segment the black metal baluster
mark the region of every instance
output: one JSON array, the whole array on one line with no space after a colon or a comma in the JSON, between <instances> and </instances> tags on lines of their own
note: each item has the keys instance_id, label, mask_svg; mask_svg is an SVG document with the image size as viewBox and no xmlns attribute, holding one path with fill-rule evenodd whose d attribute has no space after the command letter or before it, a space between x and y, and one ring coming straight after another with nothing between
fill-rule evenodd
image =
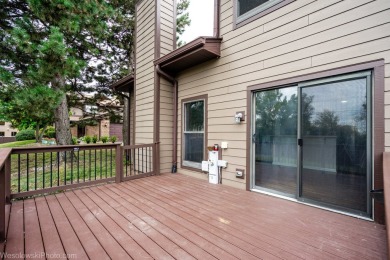
<instances>
[{"instance_id":1,"label":"black metal baluster","mask_svg":"<svg viewBox=\"0 0 390 260\"><path fill-rule=\"evenodd\" d=\"M20 180L21 176L20 161L20 154L18 154L18 194L20 191Z\"/></svg>"},{"instance_id":2,"label":"black metal baluster","mask_svg":"<svg viewBox=\"0 0 390 260\"><path fill-rule=\"evenodd\" d=\"M97 160L96 159L97 153L95 148L94 152L94 156L95 154L94 159L94 175L96 181L97 170L96 168L97 166Z\"/></svg>"},{"instance_id":3,"label":"black metal baluster","mask_svg":"<svg viewBox=\"0 0 390 260\"><path fill-rule=\"evenodd\" d=\"M45 186L45 152L43 152L42 156L43 154L43 171L42 169L43 173L42 171L43 179L43 184L42 182L43 186L42 187L44 190Z\"/></svg>"},{"instance_id":4,"label":"black metal baluster","mask_svg":"<svg viewBox=\"0 0 390 260\"><path fill-rule=\"evenodd\" d=\"M137 148L137 152L138 154L137 158L138 164L137 171L137 175L139 173L140 167L139 168L140 164L140 160L139 153L140 155L139 148Z\"/></svg>"},{"instance_id":5,"label":"black metal baluster","mask_svg":"<svg viewBox=\"0 0 390 260\"><path fill-rule=\"evenodd\" d=\"M105 173L105 178L107 178L108 172L108 149L105 149L105 165L106 163L105 170L106 170Z\"/></svg>"},{"instance_id":6,"label":"black metal baluster","mask_svg":"<svg viewBox=\"0 0 390 260\"><path fill-rule=\"evenodd\" d=\"M112 153L113 149L111 147L110 152L110 177L112 177Z\"/></svg>"},{"instance_id":7,"label":"black metal baluster","mask_svg":"<svg viewBox=\"0 0 390 260\"><path fill-rule=\"evenodd\" d=\"M128 150L125 150L125 167L126 177L129 176L128 173Z\"/></svg>"},{"instance_id":8,"label":"black metal baluster","mask_svg":"<svg viewBox=\"0 0 390 260\"><path fill-rule=\"evenodd\" d=\"M60 186L60 154L61 153L57 152L57 186Z\"/></svg>"},{"instance_id":9,"label":"black metal baluster","mask_svg":"<svg viewBox=\"0 0 390 260\"><path fill-rule=\"evenodd\" d=\"M152 160L152 149L150 146L149 149L150 152L149 155L150 153L149 157L150 155L149 162L149 171L152 172L151 162Z\"/></svg>"},{"instance_id":10,"label":"black metal baluster","mask_svg":"<svg viewBox=\"0 0 390 260\"><path fill-rule=\"evenodd\" d=\"M83 154L84 158L83 163L83 182L85 182L86 170L85 163L86 159L85 150L83 150Z\"/></svg>"},{"instance_id":11,"label":"black metal baluster","mask_svg":"<svg viewBox=\"0 0 390 260\"><path fill-rule=\"evenodd\" d=\"M74 155L74 151L72 151L70 152L71 156L71 167L70 171L71 175L71 184L73 184L73 163Z\"/></svg>"},{"instance_id":12,"label":"black metal baluster","mask_svg":"<svg viewBox=\"0 0 390 260\"><path fill-rule=\"evenodd\" d=\"M50 152L50 187L52 187L53 177L53 169L52 165L53 167L52 162L52 152Z\"/></svg>"},{"instance_id":13,"label":"black metal baluster","mask_svg":"<svg viewBox=\"0 0 390 260\"><path fill-rule=\"evenodd\" d=\"M142 171L141 171L143 174L144 170L144 147L142 147L141 155L142 161Z\"/></svg>"},{"instance_id":14,"label":"black metal baluster","mask_svg":"<svg viewBox=\"0 0 390 260\"><path fill-rule=\"evenodd\" d=\"M77 183L79 183L80 177L80 170L79 172L80 164L80 158L79 160L80 156L79 153L79 149L77 149Z\"/></svg>"},{"instance_id":15,"label":"black metal baluster","mask_svg":"<svg viewBox=\"0 0 390 260\"><path fill-rule=\"evenodd\" d=\"M35 153L35 184L34 185L36 191L37 189L37 153Z\"/></svg>"},{"instance_id":16,"label":"black metal baluster","mask_svg":"<svg viewBox=\"0 0 390 260\"><path fill-rule=\"evenodd\" d=\"M148 155L149 147L146 147L146 172L148 172L148 162L150 161Z\"/></svg>"},{"instance_id":17,"label":"black metal baluster","mask_svg":"<svg viewBox=\"0 0 390 260\"><path fill-rule=\"evenodd\" d=\"M64 185L66 185L67 170L66 167L67 162L67 158L66 154L67 154L65 150L64 155Z\"/></svg>"},{"instance_id":18,"label":"black metal baluster","mask_svg":"<svg viewBox=\"0 0 390 260\"><path fill-rule=\"evenodd\" d=\"M89 150L89 181L91 181L91 170L92 172L91 166L92 168L91 161L91 150Z\"/></svg>"},{"instance_id":19,"label":"black metal baluster","mask_svg":"<svg viewBox=\"0 0 390 260\"><path fill-rule=\"evenodd\" d=\"M26 154L27 158L27 191L29 191L29 154L28 153Z\"/></svg>"},{"instance_id":20,"label":"black metal baluster","mask_svg":"<svg viewBox=\"0 0 390 260\"><path fill-rule=\"evenodd\" d=\"M102 149L100 149L100 179L102 179Z\"/></svg>"},{"instance_id":21,"label":"black metal baluster","mask_svg":"<svg viewBox=\"0 0 390 260\"><path fill-rule=\"evenodd\" d=\"M136 166L135 161L135 149L131 149L130 151L130 155L132 158L132 168L129 169L132 169L133 173L132 175L133 175L137 174L135 172L135 167L136 169L135 164Z\"/></svg>"}]
</instances>

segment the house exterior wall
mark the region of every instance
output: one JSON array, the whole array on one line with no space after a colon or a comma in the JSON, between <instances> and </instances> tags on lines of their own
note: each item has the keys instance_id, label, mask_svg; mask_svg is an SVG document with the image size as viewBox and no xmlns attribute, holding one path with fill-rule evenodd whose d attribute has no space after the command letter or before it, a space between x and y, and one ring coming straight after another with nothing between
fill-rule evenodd
<instances>
[{"instance_id":1,"label":"house exterior wall","mask_svg":"<svg viewBox=\"0 0 390 260\"><path fill-rule=\"evenodd\" d=\"M179 88L179 103L184 99L203 94L208 94L208 136L207 145L219 144L223 141L228 142L228 149L222 151L224 160L228 161L228 167L223 170L223 184L245 189L247 172L244 179L235 178L235 168L246 169L247 140L246 121L240 124L234 124L234 114L238 111L247 111L247 87L254 85L327 70L380 59L384 59L385 63L385 136L385 149L390 152L390 2L385 0L349 0L343 1L337 0L323 1L303 0L295 1L235 30L233 23L233 0L221 0L220 32L223 39L221 50L221 58L202 64L183 72L178 76ZM178 158L181 154L182 109L179 105L178 146ZM201 178L208 178L204 173L182 169L179 158L178 172Z\"/></svg>"},{"instance_id":2,"label":"house exterior wall","mask_svg":"<svg viewBox=\"0 0 390 260\"><path fill-rule=\"evenodd\" d=\"M160 77L160 153L160 172L171 172L173 145L172 139L173 119L173 87L172 83ZM174 41L175 37L173 33L174 29L173 28L174 0L161 0L161 15L160 19L161 23L160 28L161 35L160 56L164 56L174 50Z\"/></svg>"},{"instance_id":3,"label":"house exterior wall","mask_svg":"<svg viewBox=\"0 0 390 260\"><path fill-rule=\"evenodd\" d=\"M0 136L8 137L12 137L12 133L14 132L14 133L16 132L17 134L18 130L16 129L11 127L12 124L9 122L4 122L4 125L0 125L0 132L1 132ZM4 132L4 136L3 134Z\"/></svg>"},{"instance_id":4,"label":"house exterior wall","mask_svg":"<svg viewBox=\"0 0 390 260\"><path fill-rule=\"evenodd\" d=\"M123 140L123 136L122 132L123 126L122 124L115 124L111 123L109 126L109 135L106 136L116 136L118 142L122 142Z\"/></svg>"},{"instance_id":5,"label":"house exterior wall","mask_svg":"<svg viewBox=\"0 0 390 260\"><path fill-rule=\"evenodd\" d=\"M72 137L78 137L78 130L77 126L74 126L70 128L71 133Z\"/></svg>"},{"instance_id":6,"label":"house exterior wall","mask_svg":"<svg viewBox=\"0 0 390 260\"><path fill-rule=\"evenodd\" d=\"M156 29L156 1L152 0L142 0L144 1L139 1L136 7L136 35L138 36L142 35L142 37L136 37L136 52L135 54L137 63L135 77L135 111L136 115L135 122L135 140L136 144L153 143L154 115L154 82L155 78L153 60L155 59L156 43L155 39Z\"/></svg>"}]
</instances>

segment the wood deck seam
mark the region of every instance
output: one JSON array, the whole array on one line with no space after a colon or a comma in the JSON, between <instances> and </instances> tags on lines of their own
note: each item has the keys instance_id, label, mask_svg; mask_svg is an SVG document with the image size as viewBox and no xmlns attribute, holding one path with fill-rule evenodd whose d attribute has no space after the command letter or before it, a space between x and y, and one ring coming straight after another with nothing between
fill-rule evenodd
<instances>
[{"instance_id":1,"label":"wood deck seam","mask_svg":"<svg viewBox=\"0 0 390 260\"><path fill-rule=\"evenodd\" d=\"M104 210L83 190L80 192L82 192L87 196L88 196L91 201L101 210L114 222L131 238L135 241L134 242L140 246L146 252L150 254L146 248L141 244L133 237L122 227L118 224L116 220L112 219L114 218ZM160 249L164 251L168 254L174 258L172 255L159 245L146 234L134 224L130 223L130 224L138 230L156 244ZM106 203L110 208L114 210L119 214L125 219L127 219L121 214L115 209L108 204ZM93 192L92 190L91 192Z\"/></svg>"},{"instance_id":2,"label":"wood deck seam","mask_svg":"<svg viewBox=\"0 0 390 260\"><path fill-rule=\"evenodd\" d=\"M196 246L195 244L188 240L179 233L164 223L154 218L152 219L157 222L161 225L165 227L182 238L183 239L187 240L187 242L192 244L192 245ZM105 191L101 190L101 187L97 188L100 189L102 193L104 193L112 199L114 199L112 196ZM138 208L137 209L142 212L146 215L149 215L144 210L134 205L131 206ZM193 255L187 250L183 249L183 247L182 247L172 240L171 239L169 239L184 250L191 255ZM130 211L132 211L125 205L123 205L123 203L119 203L121 206ZM137 213L133 212L132 212L133 214L142 219ZM209 254L201 248L198 248L202 251L207 254ZM126 201L124 198L120 198L128 203L130 202ZM114 193L113 191L110 192ZM195 257L194 254L193 256ZM117 197L116 199L118 199Z\"/></svg>"},{"instance_id":3,"label":"wood deck seam","mask_svg":"<svg viewBox=\"0 0 390 260\"><path fill-rule=\"evenodd\" d=\"M111 232L107 230L106 226L102 223L101 222L98 218L96 218L93 212L91 212L89 208L80 200L81 203L83 204L87 211L91 213L100 224L106 231L116 242L124 251L129 257L129 258L133 259L129 254L127 251L115 237L116 236L113 236ZM73 204L68 195L70 193L72 193L77 197L76 193L75 195L74 192L75 191L64 192L65 195L71 203L72 204ZM83 217L82 218L87 225L88 225L85 221ZM111 258L110 254L108 254L110 257ZM76 207L76 211L78 211L77 209ZM95 233L93 232L92 232L93 234Z\"/></svg>"},{"instance_id":4,"label":"wood deck seam","mask_svg":"<svg viewBox=\"0 0 390 260\"><path fill-rule=\"evenodd\" d=\"M193 199L193 198L192 194L189 194L189 196L186 194L181 194L182 196L180 197L186 198L188 203L188 199ZM157 188L154 187L148 192L156 192L152 190ZM166 189L165 187L161 187L165 185L163 185L157 189ZM142 180L142 183L148 182L148 180L144 179L146 180ZM211 205L209 208L213 208L213 210L214 210L213 206L215 207L215 205ZM347 252L349 251L348 249L350 248L346 248L346 251L344 250L343 252ZM350 252L353 254L354 254L358 253L355 251ZM140 182L141 182L140 180L137 184L137 185L141 185ZM366 250L362 250L362 251L364 254ZM372 253L376 254L378 253L374 251ZM252 222L253 225L256 225L256 223ZM328 253L332 254L332 252L328 251ZM223 209L219 209L223 211L225 210ZM204 209L208 210L208 208L206 208ZM230 213L226 211L224 211L227 213ZM127 185L131 185L133 184L129 184ZM308 244L309 246L311 245L309 244ZM164 183L163 181L162 183ZM193 205L195 205L194 203ZM248 216L250 216L249 214Z\"/></svg>"},{"instance_id":5,"label":"wood deck seam","mask_svg":"<svg viewBox=\"0 0 390 260\"><path fill-rule=\"evenodd\" d=\"M190 197L193 198L195 196L199 196L190 188L188 188L188 191L191 192L189 196L185 196L186 198ZM247 212L243 212L242 215L246 215L248 217L249 221L251 221L250 218L251 215ZM312 232L312 229L304 232L311 232L310 234L313 235L315 235L315 232ZM230 213L224 209L221 209L221 211L225 211L227 215L228 214ZM200 202L204 202L204 199L200 197L198 198L203 201ZM358 248L362 246L360 245L354 244L358 247L355 248ZM252 222L252 225L256 225L256 223ZM349 243L351 243L351 241L349 240L346 241ZM166 188L166 185L163 185L165 186L161 188ZM183 185L180 185L181 188L183 188ZM238 205L235 203L231 205ZM164 183L165 183L165 181L161 181ZM207 193L207 191L203 191L206 193ZM146 182L149 180L145 180ZM328 252L331 253L332 255L332 252ZM364 251L366 250L361 250ZM372 252L375 253L377 252ZM211 204L210 206L212 206ZM171 191L172 193L172 190ZM348 248L347 249L348 251ZM360 256L361 258L361 255Z\"/></svg>"}]
</instances>

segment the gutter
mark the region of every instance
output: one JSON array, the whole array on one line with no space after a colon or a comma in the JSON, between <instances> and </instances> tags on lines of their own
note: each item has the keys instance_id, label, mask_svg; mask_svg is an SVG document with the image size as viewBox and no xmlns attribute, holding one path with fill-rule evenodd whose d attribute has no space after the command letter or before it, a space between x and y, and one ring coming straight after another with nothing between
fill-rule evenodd
<instances>
[{"instance_id":1,"label":"gutter","mask_svg":"<svg viewBox=\"0 0 390 260\"><path fill-rule=\"evenodd\" d=\"M178 82L175 78L161 70L160 66L156 64L156 70L157 74L161 76L165 79L169 81L173 84L173 103L174 101L173 108L173 149L172 162L172 166L171 173L176 173L177 171L177 132L178 122L177 118L178 112Z\"/></svg>"}]
</instances>

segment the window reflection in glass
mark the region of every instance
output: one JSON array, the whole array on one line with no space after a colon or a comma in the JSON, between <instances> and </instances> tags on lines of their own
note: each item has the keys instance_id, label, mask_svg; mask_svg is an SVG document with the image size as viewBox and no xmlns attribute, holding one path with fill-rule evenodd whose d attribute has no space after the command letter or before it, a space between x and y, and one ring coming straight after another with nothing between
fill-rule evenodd
<instances>
[{"instance_id":1,"label":"window reflection in glass","mask_svg":"<svg viewBox=\"0 0 390 260\"><path fill-rule=\"evenodd\" d=\"M255 98L256 113L255 120L255 134L254 138L255 144L255 185L292 195L296 192L297 161L297 104L298 100L297 95L297 86L291 87L264 91L256 93Z\"/></svg>"}]
</instances>

